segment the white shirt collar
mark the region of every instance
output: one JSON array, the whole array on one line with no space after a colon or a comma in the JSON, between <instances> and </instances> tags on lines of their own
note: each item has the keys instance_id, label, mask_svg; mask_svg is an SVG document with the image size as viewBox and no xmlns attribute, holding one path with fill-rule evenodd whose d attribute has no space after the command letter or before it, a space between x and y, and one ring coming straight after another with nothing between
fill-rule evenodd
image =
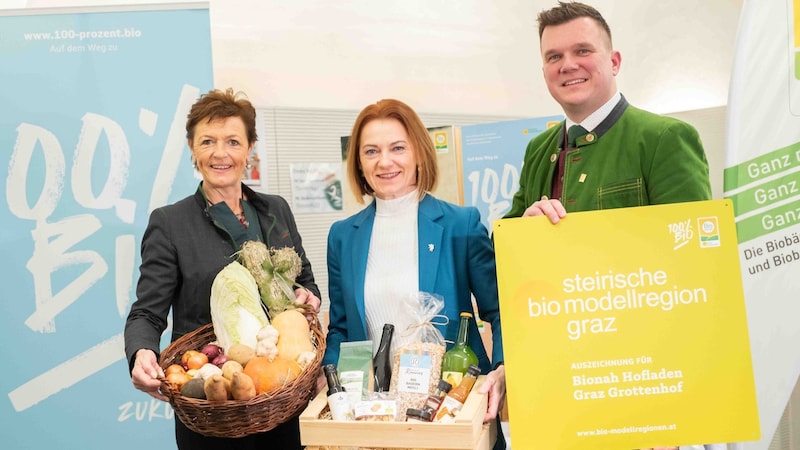
<instances>
[{"instance_id":1,"label":"white shirt collar","mask_svg":"<svg viewBox=\"0 0 800 450\"><path fill-rule=\"evenodd\" d=\"M578 124L588 131L592 131L604 120L605 120L619 101L622 96L618 90L606 103L588 116L582 122ZM573 125L577 124L566 117L566 129Z\"/></svg>"}]
</instances>

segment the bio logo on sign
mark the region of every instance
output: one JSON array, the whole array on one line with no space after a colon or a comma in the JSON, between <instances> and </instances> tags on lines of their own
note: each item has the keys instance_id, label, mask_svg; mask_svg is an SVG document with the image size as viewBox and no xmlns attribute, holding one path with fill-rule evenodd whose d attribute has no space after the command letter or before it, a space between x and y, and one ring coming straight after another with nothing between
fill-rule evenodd
<instances>
[{"instance_id":1,"label":"bio logo on sign","mask_svg":"<svg viewBox=\"0 0 800 450\"><path fill-rule=\"evenodd\" d=\"M701 248L718 247L720 246L720 238L718 221L717 217L700 217L698 220L699 235Z\"/></svg>"},{"instance_id":2,"label":"bio logo on sign","mask_svg":"<svg viewBox=\"0 0 800 450\"><path fill-rule=\"evenodd\" d=\"M669 232L674 236L674 245L673 250L677 250L690 242L694 234L690 220L687 220L669 224Z\"/></svg>"}]
</instances>

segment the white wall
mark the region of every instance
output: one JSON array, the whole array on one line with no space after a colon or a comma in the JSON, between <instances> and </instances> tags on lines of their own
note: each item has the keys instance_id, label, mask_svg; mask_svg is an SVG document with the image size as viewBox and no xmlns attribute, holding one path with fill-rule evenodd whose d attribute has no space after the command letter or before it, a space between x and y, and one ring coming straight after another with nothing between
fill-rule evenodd
<instances>
[{"instance_id":1,"label":"white wall","mask_svg":"<svg viewBox=\"0 0 800 450\"><path fill-rule=\"evenodd\" d=\"M549 115L560 111L545 89L541 74L535 14L556 4L554 0L210 0L215 83L219 87L233 87L245 91L260 108L270 106L357 109L386 96L403 99L420 111L526 117ZM622 52L623 64L618 86L633 104L662 113L715 107L726 104L737 22L742 0L588 0L603 13L611 25L615 46ZM0 8L67 6L112 3L102 0L1 0ZM127 4L154 3L147 0L127 0Z\"/></svg>"},{"instance_id":2,"label":"white wall","mask_svg":"<svg viewBox=\"0 0 800 450\"><path fill-rule=\"evenodd\" d=\"M547 92L541 74L536 13L557 4L554 0L411 0L395 1L343 0L336 2L321 0L261 0L211 1L211 8L215 78L218 86L240 86L261 106L280 106L358 109L378 99L393 96L403 99L422 112L455 112L530 117L560 112ZM660 112L684 111L725 105L741 0L616 0L596 0L591 2L605 15L612 28L615 46L623 53L623 64L618 85L633 104Z\"/></svg>"},{"instance_id":3,"label":"white wall","mask_svg":"<svg viewBox=\"0 0 800 450\"><path fill-rule=\"evenodd\" d=\"M561 113L559 107L549 96L542 77L536 14L557 4L552 0L210 0L210 9L215 86L245 91L258 108L280 107L358 110L381 98L394 97L404 100L420 112L513 117L534 117ZM597 0L588 1L602 12L612 28L614 46L622 52L622 66L617 85L633 105L661 113L701 110L726 106L741 0ZM724 142L704 130L724 131L724 113L712 115L690 115L684 118L700 130L711 164L714 197L721 197ZM107 0L0 0L0 8L106 5ZM153 0L128 0L125 4L150 4ZM692 122L692 118L723 121L714 123ZM191 3L181 0L160 3Z\"/></svg>"}]
</instances>

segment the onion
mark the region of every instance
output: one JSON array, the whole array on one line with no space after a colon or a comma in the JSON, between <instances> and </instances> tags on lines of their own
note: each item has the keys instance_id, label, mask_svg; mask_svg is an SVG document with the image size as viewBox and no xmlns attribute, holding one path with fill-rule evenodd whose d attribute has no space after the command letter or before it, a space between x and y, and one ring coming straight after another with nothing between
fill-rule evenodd
<instances>
[{"instance_id":1,"label":"onion","mask_svg":"<svg viewBox=\"0 0 800 450\"><path fill-rule=\"evenodd\" d=\"M228 357L224 353L220 353L217 357L212 360L212 364L213 364L221 368L224 363L228 361Z\"/></svg>"},{"instance_id":2,"label":"onion","mask_svg":"<svg viewBox=\"0 0 800 450\"><path fill-rule=\"evenodd\" d=\"M209 343L202 348L201 352L207 356L209 361L212 361L220 355L223 354L223 349L219 346L213 343Z\"/></svg>"}]
</instances>

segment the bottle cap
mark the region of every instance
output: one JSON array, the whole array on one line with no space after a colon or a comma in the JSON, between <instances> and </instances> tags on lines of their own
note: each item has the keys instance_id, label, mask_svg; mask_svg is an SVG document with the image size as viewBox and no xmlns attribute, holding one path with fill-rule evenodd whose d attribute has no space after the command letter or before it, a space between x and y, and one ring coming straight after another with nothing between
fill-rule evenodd
<instances>
[{"instance_id":1,"label":"bottle cap","mask_svg":"<svg viewBox=\"0 0 800 450\"><path fill-rule=\"evenodd\" d=\"M461 312L460 315L460 317L473 317L473 314L469 312Z\"/></svg>"},{"instance_id":2,"label":"bottle cap","mask_svg":"<svg viewBox=\"0 0 800 450\"><path fill-rule=\"evenodd\" d=\"M433 414L429 411L415 408L408 408L406 412L407 421L410 420L417 420L425 422L431 422L433 418Z\"/></svg>"},{"instance_id":3,"label":"bottle cap","mask_svg":"<svg viewBox=\"0 0 800 450\"><path fill-rule=\"evenodd\" d=\"M443 379L440 379L437 385L437 389L441 391L446 393L450 391L452 388L452 384L447 381Z\"/></svg>"},{"instance_id":4,"label":"bottle cap","mask_svg":"<svg viewBox=\"0 0 800 450\"><path fill-rule=\"evenodd\" d=\"M481 374L481 370L479 366L475 365L470 365L467 370L467 373L469 373L475 376L477 376Z\"/></svg>"}]
</instances>

